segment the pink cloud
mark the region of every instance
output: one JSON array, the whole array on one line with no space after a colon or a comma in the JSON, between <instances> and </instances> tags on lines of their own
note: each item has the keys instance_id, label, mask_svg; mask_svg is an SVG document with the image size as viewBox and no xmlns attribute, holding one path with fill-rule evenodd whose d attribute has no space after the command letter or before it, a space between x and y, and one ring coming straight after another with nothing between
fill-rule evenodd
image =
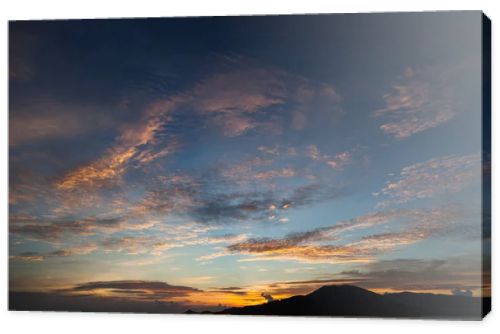
<instances>
[{"instance_id":1,"label":"pink cloud","mask_svg":"<svg viewBox=\"0 0 500 334\"><path fill-rule=\"evenodd\" d=\"M413 135L438 126L451 120L456 114L456 108L448 80L441 77L431 69L419 70L407 68L399 83L394 86L392 91L384 95L385 107L374 112L375 117L384 117L385 123L379 127L382 131L398 139L404 139Z\"/></svg>"}]
</instances>

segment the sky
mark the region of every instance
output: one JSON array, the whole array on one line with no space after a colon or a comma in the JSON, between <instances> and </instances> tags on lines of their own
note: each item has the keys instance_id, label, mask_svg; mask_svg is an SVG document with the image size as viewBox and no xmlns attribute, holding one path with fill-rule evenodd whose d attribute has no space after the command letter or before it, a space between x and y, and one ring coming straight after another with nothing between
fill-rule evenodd
<instances>
[{"instance_id":1,"label":"sky","mask_svg":"<svg viewBox=\"0 0 500 334\"><path fill-rule=\"evenodd\" d=\"M258 304L311 291L328 284L354 284L380 293L406 291L482 296L489 295L489 252L489 231L482 209L482 180L489 180L488 148L482 149L481 96L481 12L421 13L104 20L18 21L9 23L9 291L42 292L64 297L81 296L145 303L161 302L167 312Z\"/></svg>"}]
</instances>

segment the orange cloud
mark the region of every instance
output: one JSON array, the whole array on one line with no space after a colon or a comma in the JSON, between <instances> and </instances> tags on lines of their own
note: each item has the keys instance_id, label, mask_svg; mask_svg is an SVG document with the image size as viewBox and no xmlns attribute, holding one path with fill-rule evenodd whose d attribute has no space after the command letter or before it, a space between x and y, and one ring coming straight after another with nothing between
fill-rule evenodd
<instances>
[{"instance_id":1,"label":"orange cloud","mask_svg":"<svg viewBox=\"0 0 500 334\"><path fill-rule=\"evenodd\" d=\"M243 262L250 261L275 260L291 260L300 262L323 263L338 263L371 262L380 254L448 232L459 226L461 213L453 208L444 208L430 210L418 209L411 210L407 209L393 210L373 213L340 222L331 226L298 233L293 233L279 239L263 238L258 239L253 238L229 245L224 250L199 257L198 261L208 261L219 257L240 254L250 256L239 260ZM391 223L403 224L403 228L399 227L397 232L373 234L365 236L358 240L347 243L339 243L342 233L357 229L365 229Z\"/></svg>"},{"instance_id":2,"label":"orange cloud","mask_svg":"<svg viewBox=\"0 0 500 334\"><path fill-rule=\"evenodd\" d=\"M57 188L63 190L71 190L80 187L99 187L105 185L117 180L122 176L129 166L128 164L133 158L137 158L142 163L149 162L159 157L164 156L172 151L172 146L168 150L154 155L149 151L143 152L145 146L155 143L155 137L157 133L169 120L168 114L176 107L179 102L175 99L168 99L155 102L148 107L144 114L143 120L138 124L125 127L121 134L117 139L116 144L105 153L103 157L94 162L70 172L63 177L60 181L56 183Z\"/></svg>"}]
</instances>

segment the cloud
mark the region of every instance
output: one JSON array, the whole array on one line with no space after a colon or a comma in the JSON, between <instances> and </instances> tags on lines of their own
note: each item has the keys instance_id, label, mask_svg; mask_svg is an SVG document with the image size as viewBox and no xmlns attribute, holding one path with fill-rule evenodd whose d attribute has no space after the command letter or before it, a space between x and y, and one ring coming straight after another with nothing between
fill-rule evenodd
<instances>
[{"instance_id":1,"label":"cloud","mask_svg":"<svg viewBox=\"0 0 500 334\"><path fill-rule=\"evenodd\" d=\"M228 137L234 137L239 136L253 129L264 126L265 122L256 120L253 114L259 110L283 103L287 93L284 84L275 71L263 68L250 68L239 70L232 70L222 73L213 75L198 83L194 89L188 93L190 97L190 104L197 110L208 118L210 122L221 129L223 134Z\"/></svg>"},{"instance_id":2,"label":"cloud","mask_svg":"<svg viewBox=\"0 0 500 334\"><path fill-rule=\"evenodd\" d=\"M281 168L283 169L271 170L264 172L260 172L255 175L255 178L259 180L265 180L273 178L288 178L293 177L297 174L295 170L291 168Z\"/></svg>"},{"instance_id":3,"label":"cloud","mask_svg":"<svg viewBox=\"0 0 500 334\"><path fill-rule=\"evenodd\" d=\"M215 123L219 124L222 128L223 134L227 137L236 137L241 135L248 131L257 127L256 122L252 118L234 113L228 113L226 114L219 115L214 118Z\"/></svg>"},{"instance_id":4,"label":"cloud","mask_svg":"<svg viewBox=\"0 0 500 334\"><path fill-rule=\"evenodd\" d=\"M286 94L282 81L279 77L279 73L270 69L260 68L250 68L248 69L228 71L224 73L214 75L200 82L194 89L193 93L194 99L193 103L201 110L205 112L217 113L234 110L238 110L250 113L257 111L258 109L282 103L282 99Z\"/></svg>"},{"instance_id":5,"label":"cloud","mask_svg":"<svg viewBox=\"0 0 500 334\"><path fill-rule=\"evenodd\" d=\"M333 278L329 278L327 279L316 279L297 281L276 281L268 283L252 285L240 288L238 289L245 291L247 296L255 296L251 302L253 304L261 304L262 302L263 294L273 298L273 300L278 300L297 295L305 295L325 285L338 284L356 284L362 280L355 279ZM254 293L258 291L258 295Z\"/></svg>"},{"instance_id":6,"label":"cloud","mask_svg":"<svg viewBox=\"0 0 500 334\"><path fill-rule=\"evenodd\" d=\"M247 239L247 238L246 234L225 234L227 235L215 236L207 237L203 237L197 238L197 243L202 244L214 244L227 243L231 243L240 242Z\"/></svg>"},{"instance_id":7,"label":"cloud","mask_svg":"<svg viewBox=\"0 0 500 334\"><path fill-rule=\"evenodd\" d=\"M124 252L128 254L138 254L149 253L153 255L159 256L166 250L182 246L179 244L173 243L162 238L150 236L128 236L124 237L114 238L107 239L101 242L102 248L106 251Z\"/></svg>"},{"instance_id":8,"label":"cloud","mask_svg":"<svg viewBox=\"0 0 500 334\"><path fill-rule=\"evenodd\" d=\"M61 249L48 253L47 256L60 256L65 257L77 255L85 255L89 254L93 252L98 248L97 244L93 243L88 243L90 244L85 244L77 246L69 247L70 248Z\"/></svg>"},{"instance_id":9,"label":"cloud","mask_svg":"<svg viewBox=\"0 0 500 334\"><path fill-rule=\"evenodd\" d=\"M201 262L205 262L213 260L217 258L227 256L231 254L225 250L219 252L207 254L205 255L199 256L196 260Z\"/></svg>"},{"instance_id":10,"label":"cloud","mask_svg":"<svg viewBox=\"0 0 500 334\"><path fill-rule=\"evenodd\" d=\"M306 148L306 155L313 160L324 163L333 169L340 169L351 162L353 152L345 151L338 153L333 156L328 155L320 152L316 145L308 145Z\"/></svg>"},{"instance_id":11,"label":"cloud","mask_svg":"<svg viewBox=\"0 0 500 334\"><path fill-rule=\"evenodd\" d=\"M374 253L380 253L389 251L399 247L409 245L427 239L433 235L434 231L438 229L437 227L419 227L403 232L399 232L381 233L363 237L360 241L355 242L351 244L361 255L363 252Z\"/></svg>"},{"instance_id":12,"label":"cloud","mask_svg":"<svg viewBox=\"0 0 500 334\"><path fill-rule=\"evenodd\" d=\"M183 183L179 184L167 184L162 186L160 190L152 190L147 192L142 200L131 207L131 214L139 216L146 216L152 214L187 213L188 213L199 204L196 202L198 201L197 197L200 190L197 188L197 184L195 182Z\"/></svg>"},{"instance_id":13,"label":"cloud","mask_svg":"<svg viewBox=\"0 0 500 334\"><path fill-rule=\"evenodd\" d=\"M465 289L463 290L458 288L454 288L452 291L452 294L458 296L463 296L472 297L473 295L472 291L469 289Z\"/></svg>"},{"instance_id":14,"label":"cloud","mask_svg":"<svg viewBox=\"0 0 500 334\"><path fill-rule=\"evenodd\" d=\"M407 68L399 83L393 87L393 91L384 95L385 107L374 112L375 117L383 117L386 122L379 127L382 131L400 140L438 126L449 121L455 117L457 108L455 100L453 96L449 79L439 75L432 69L417 69Z\"/></svg>"},{"instance_id":15,"label":"cloud","mask_svg":"<svg viewBox=\"0 0 500 334\"><path fill-rule=\"evenodd\" d=\"M306 114L317 113L321 111L328 110L325 114L330 116L341 113L340 103L342 99L333 86L325 84L314 82L273 67L260 66L239 58L236 66L229 66L226 71L207 77L186 93L189 97L189 104L196 110L208 118L211 123L222 130L222 134L228 137L236 137L251 131L260 131L265 134L279 134L283 131L284 123L290 122L293 129L301 130L307 126Z\"/></svg>"},{"instance_id":16,"label":"cloud","mask_svg":"<svg viewBox=\"0 0 500 334\"><path fill-rule=\"evenodd\" d=\"M9 146L14 147L29 143L39 143L46 140L72 138L88 133L111 128L112 120L108 113L104 112L102 107L91 105L78 105L60 102L54 99L44 98L34 104L19 106L14 106L10 108L9 128Z\"/></svg>"},{"instance_id":17,"label":"cloud","mask_svg":"<svg viewBox=\"0 0 500 334\"><path fill-rule=\"evenodd\" d=\"M156 160L165 158L178 150L182 143L175 129L180 116L187 114L208 124L213 121L222 127L226 136L238 136L255 129L264 132L286 129L292 109L307 113L317 111L319 104L332 115L338 109L341 98L335 88L330 85L312 81L273 67L264 66L240 57L224 65L222 69L206 76L193 86L167 97L156 100L143 107L137 120L133 123L123 123L116 120L98 117L112 114L94 111L92 105L76 108L49 100L48 107L39 106L51 112L37 113L33 111L25 112L31 117L11 117L11 127L27 128L22 131L11 131L12 135L22 132L27 136L34 136L31 140L37 140L45 136L67 136L72 138L82 131L111 126L117 133L112 143L95 159L80 161L78 165L48 179L43 194L39 190L35 200L46 201L53 214L79 216L89 208L109 211L105 192L111 188L115 190L127 190L129 180L127 176L137 169L142 170ZM273 179L296 177L300 172L288 166L274 166L267 170L263 168L253 170L248 179L262 182ZM33 200L32 187L13 181L10 199L13 204ZM177 211L181 205L176 205L172 210ZM186 209L192 203L184 202ZM194 197L187 194L183 199ZM162 207L167 210L170 203ZM155 181L143 180L149 184ZM65 132L57 135L58 130ZM33 120L33 126L27 124Z\"/></svg>"},{"instance_id":18,"label":"cloud","mask_svg":"<svg viewBox=\"0 0 500 334\"><path fill-rule=\"evenodd\" d=\"M48 258L55 257L66 257L78 255L85 255L89 254L93 252L99 247L94 243L85 244L66 248L44 253L32 252L26 252L16 255L9 256L9 260L33 262L34 261L42 261Z\"/></svg>"},{"instance_id":19,"label":"cloud","mask_svg":"<svg viewBox=\"0 0 500 334\"><path fill-rule=\"evenodd\" d=\"M270 294L266 293L262 292L264 293L261 293L261 295L267 302L271 302L275 300L274 299Z\"/></svg>"},{"instance_id":20,"label":"cloud","mask_svg":"<svg viewBox=\"0 0 500 334\"><path fill-rule=\"evenodd\" d=\"M323 187L317 184L307 184L309 185L300 186L284 193L264 192L214 194L208 193L203 193L190 213L196 220L204 222L214 222L221 223L231 221L242 221L266 219L273 216L277 219L280 219L276 214L280 211L307 206L332 199L342 195L342 190L334 187Z\"/></svg>"},{"instance_id":21,"label":"cloud","mask_svg":"<svg viewBox=\"0 0 500 334\"><path fill-rule=\"evenodd\" d=\"M166 146L158 149L152 148L147 149L139 152L135 158L139 165L145 165L150 163L156 160L167 156L173 153L177 150L179 145L176 139L174 137L170 142L166 144Z\"/></svg>"},{"instance_id":22,"label":"cloud","mask_svg":"<svg viewBox=\"0 0 500 334\"><path fill-rule=\"evenodd\" d=\"M380 254L433 237L443 236L462 226L459 223L463 217L462 212L451 207L444 207L435 209L400 209L372 213L349 220L339 222L333 225L303 232L291 233L282 238L252 238L230 245L223 251L201 257L197 260L210 260L218 257L241 254L249 256L239 261L290 260L301 262L328 263L371 262ZM367 229L392 223L394 232L373 233L349 242L342 241L344 232Z\"/></svg>"},{"instance_id":23,"label":"cloud","mask_svg":"<svg viewBox=\"0 0 500 334\"><path fill-rule=\"evenodd\" d=\"M319 161L325 160L325 158L320 152L316 145L309 145L307 148L307 152L309 157L314 160Z\"/></svg>"},{"instance_id":24,"label":"cloud","mask_svg":"<svg viewBox=\"0 0 500 334\"><path fill-rule=\"evenodd\" d=\"M18 261L26 261L30 262L39 261L43 261L45 257L41 254L37 252L24 252L17 255L15 255L9 256L9 260Z\"/></svg>"},{"instance_id":25,"label":"cloud","mask_svg":"<svg viewBox=\"0 0 500 334\"><path fill-rule=\"evenodd\" d=\"M111 233L128 230L139 230L146 229L152 226L150 222L146 222L136 223L128 222L122 218L100 218L90 217L82 220L64 219L55 219L53 220L30 217L11 215L9 219L9 234L26 236L38 240L54 242L69 238L74 239L83 237L93 235L99 232L104 233Z\"/></svg>"},{"instance_id":26,"label":"cloud","mask_svg":"<svg viewBox=\"0 0 500 334\"><path fill-rule=\"evenodd\" d=\"M240 306L252 304L262 304L262 298L268 301L284 298L294 295L307 293L322 285L331 284L342 284L353 282L345 279L327 279L325 280L291 281L252 285L243 287L229 287L209 288L204 290L182 285L172 285L159 281L140 281L136 280L116 281L103 281L83 283L68 289L59 290L59 293L66 294L76 298L83 293L88 296L97 295L109 298L121 298L125 301L159 301L171 303L175 302L186 309L192 307L198 308L203 307L206 311L207 307L226 305ZM211 278L201 278L202 284L206 284ZM200 281L196 276L195 281Z\"/></svg>"},{"instance_id":27,"label":"cloud","mask_svg":"<svg viewBox=\"0 0 500 334\"><path fill-rule=\"evenodd\" d=\"M239 194L220 194L204 199L198 206L193 209L192 214L201 221L206 222L217 222L221 223L231 221L239 221L259 219L265 218L267 214L267 209L269 201L263 198L258 194Z\"/></svg>"},{"instance_id":28,"label":"cloud","mask_svg":"<svg viewBox=\"0 0 500 334\"><path fill-rule=\"evenodd\" d=\"M268 261L292 261L304 263L328 263L332 264L349 263L361 263L373 261L373 256L361 254L354 248L347 246L321 245L301 245L297 246L285 247L256 252L251 252L242 249L238 249L238 252L253 256L238 260L241 262Z\"/></svg>"},{"instance_id":29,"label":"cloud","mask_svg":"<svg viewBox=\"0 0 500 334\"><path fill-rule=\"evenodd\" d=\"M124 280L120 281L104 281L90 282L74 286L70 291L77 292L83 292L100 290L104 289L112 292L126 295L131 293L134 294L134 298L147 299L169 298L187 296L189 293L201 291L193 287L171 285L167 283L159 281Z\"/></svg>"},{"instance_id":30,"label":"cloud","mask_svg":"<svg viewBox=\"0 0 500 334\"><path fill-rule=\"evenodd\" d=\"M159 281L127 280L120 281L98 281L79 284L69 288L59 289L44 293L36 292L15 292L15 301L20 301L20 305L30 305L29 309L40 309L35 300L41 301L42 309L69 310L80 310L134 312L155 312L162 313L182 312L188 309L203 310L211 309L216 310L230 306L239 306L255 304L261 304L263 296L262 291L269 291L264 298L270 299L275 297L282 298L288 297L297 292L309 292L316 285L306 282L283 282L271 284L242 287L233 287L213 288L202 290L188 286L174 285Z\"/></svg>"},{"instance_id":31,"label":"cloud","mask_svg":"<svg viewBox=\"0 0 500 334\"><path fill-rule=\"evenodd\" d=\"M356 269L341 272L340 276L346 279L360 280L358 285L371 289L379 289L393 291L424 291L442 293L449 293L454 290L457 292L461 291L474 290L477 294L481 293L482 278L482 271L479 257L473 256L457 257L427 259L416 259L408 258L389 260L382 260L369 263L363 264Z\"/></svg>"},{"instance_id":32,"label":"cloud","mask_svg":"<svg viewBox=\"0 0 500 334\"><path fill-rule=\"evenodd\" d=\"M213 276L194 276L192 277L186 277L181 279L181 281L185 284L194 284L192 285L206 284L214 282L216 278Z\"/></svg>"},{"instance_id":33,"label":"cloud","mask_svg":"<svg viewBox=\"0 0 500 334\"><path fill-rule=\"evenodd\" d=\"M141 293L135 293L136 298L131 298L135 291L130 291L126 295L123 289L121 294L119 291L111 292L112 296L108 295L90 294L70 294L66 292L11 292L10 307L17 310L59 311L88 312L117 312L148 313L181 313L191 306L180 302L166 301L143 298Z\"/></svg>"},{"instance_id":34,"label":"cloud","mask_svg":"<svg viewBox=\"0 0 500 334\"><path fill-rule=\"evenodd\" d=\"M248 294L248 291L245 290L245 288L237 287L225 287L221 288L213 288L208 291L213 292L215 292L225 294L232 294L240 296L244 296Z\"/></svg>"},{"instance_id":35,"label":"cloud","mask_svg":"<svg viewBox=\"0 0 500 334\"><path fill-rule=\"evenodd\" d=\"M76 285L68 289L60 289L58 293L71 296L76 299L83 294L87 296L92 295L104 296L107 298L121 298L124 302L139 301L145 302L148 301L158 303L173 303L178 304L177 311L184 311L191 308L206 310L215 307L219 309L224 305L241 306L250 302L256 304L261 303L260 293L250 288L226 287L228 288L213 288L205 290L183 285L173 285L160 281L128 280L121 281L105 281L89 282ZM202 276L184 279L191 280L196 284L208 284L213 278Z\"/></svg>"},{"instance_id":36,"label":"cloud","mask_svg":"<svg viewBox=\"0 0 500 334\"><path fill-rule=\"evenodd\" d=\"M45 187L41 187L32 183L25 179L18 182L9 184L9 205L15 205L24 202L29 202L37 198L44 198L41 196L49 194Z\"/></svg>"},{"instance_id":37,"label":"cloud","mask_svg":"<svg viewBox=\"0 0 500 334\"><path fill-rule=\"evenodd\" d=\"M38 220L34 220L31 222L25 223L17 223L10 219L9 233L27 236L37 240L52 241L60 240L64 236L70 235L74 236L78 235L80 236L93 234L92 227L88 222L82 221L65 221L55 222Z\"/></svg>"},{"instance_id":38,"label":"cloud","mask_svg":"<svg viewBox=\"0 0 500 334\"><path fill-rule=\"evenodd\" d=\"M159 100L149 105L144 112L143 119L135 124L126 126L116 140L114 145L100 158L90 164L82 166L74 170L69 172L60 180L56 183L56 187L61 190L70 190L77 189L81 187L88 187L97 188L109 185L117 182L130 166L130 162L137 160L141 163L150 162L156 157L164 156L172 151L175 146L168 147L166 151L161 151L155 155L151 153L151 146L155 144L157 140L156 136L164 127L170 119L169 114L179 104L179 100L173 99Z\"/></svg>"},{"instance_id":39,"label":"cloud","mask_svg":"<svg viewBox=\"0 0 500 334\"><path fill-rule=\"evenodd\" d=\"M32 261L41 260L51 257L81 255L88 254L98 249L108 252L120 252L130 254L150 254L156 257L161 255L166 251L173 248L202 245L213 245L240 242L248 237L244 234L205 235L210 231L216 230L218 228L198 223L168 224L157 225L156 223L147 221L130 222L125 219L101 219L91 218L77 221L73 220L55 222L51 221L44 221L27 217L12 217L11 222L10 233L30 239L44 241L57 244L64 242L78 242L90 235L95 242L45 253L29 253L16 255L10 259ZM115 233L132 232L137 232L148 229L155 235L138 235L114 236Z\"/></svg>"},{"instance_id":40,"label":"cloud","mask_svg":"<svg viewBox=\"0 0 500 334\"><path fill-rule=\"evenodd\" d=\"M417 163L403 168L398 176L393 180L389 181L380 193L388 198L387 202L384 202L380 205L386 205L392 203L404 203L414 199L431 198L441 195L459 192L477 178L478 184L481 176L481 162L479 154L469 154L467 155L453 155L436 158L431 159L421 163Z\"/></svg>"},{"instance_id":41,"label":"cloud","mask_svg":"<svg viewBox=\"0 0 500 334\"><path fill-rule=\"evenodd\" d=\"M284 128L289 115L286 107L270 112L266 109L289 104L308 112L308 108L317 109L314 101L319 100L331 111L337 108L341 100L334 88L328 85L314 82L277 69L252 64L248 61L239 59L237 66L230 64L223 71L207 76L192 87L168 97L152 102L143 109L141 117L133 124L126 124L120 127L114 141L98 158L69 170L55 181L56 195L60 202L57 213L69 213L83 207L93 207L104 202L99 196L108 188L123 189L126 174L136 169L142 169L156 160L165 158L178 150L181 144L175 131L171 131L179 117L179 113L187 113L209 124L214 123L222 128L224 136L238 136L254 129L265 131L272 131ZM164 213L184 211L200 213L211 212L212 201L207 195L207 189L198 194L199 189L192 190L186 187L182 190L182 185L176 185L174 195L168 195L164 189L149 191L143 203L131 203L138 210L149 211L160 210ZM259 165L252 165L246 168L249 174L239 179L245 169L221 170L217 177L227 177L237 184L298 176L300 172L288 166L252 169ZM347 154L338 154L330 164L335 163L334 169L347 162ZM240 214L226 205L226 211L232 219L244 219L245 215ZM22 193L12 197L13 202L23 199ZM198 179L205 183L204 179L207 175L200 175ZM222 181L213 179L213 184Z\"/></svg>"},{"instance_id":42,"label":"cloud","mask_svg":"<svg viewBox=\"0 0 500 334\"><path fill-rule=\"evenodd\" d=\"M343 189L332 186L324 187L317 184L308 184L289 189L261 191L257 192L238 191L231 182L228 186L228 179L241 172L242 169L249 170L245 167L238 168L238 172L234 168L229 171L223 170L223 180L217 175L183 178L177 181L172 180L158 184L158 190L152 190L148 192L142 201L131 206L130 214L140 216L148 216L160 214L171 214L188 217L202 223L213 223L220 224L229 222L267 219L272 216L277 222L280 218L279 213L292 208L298 208L329 200L343 195ZM287 169L278 169L266 174L258 175L260 179L268 180L278 176L289 177L292 171Z\"/></svg>"},{"instance_id":43,"label":"cloud","mask_svg":"<svg viewBox=\"0 0 500 334\"><path fill-rule=\"evenodd\" d=\"M281 239L272 239L268 238L254 239L250 239L240 243L233 244L228 247L229 251L246 251L250 253L259 253L278 250L285 248L288 248L309 242L324 241L333 241L338 239L334 233L343 227L332 226L334 227L320 228L304 232L292 233Z\"/></svg>"},{"instance_id":44,"label":"cloud","mask_svg":"<svg viewBox=\"0 0 500 334\"><path fill-rule=\"evenodd\" d=\"M274 162L272 159L257 156L248 158L233 164L227 164L219 168L217 172L223 179L228 180L237 184L246 183L246 182L255 181L258 168L259 169L266 168L272 165ZM259 151L261 151L265 148L263 148Z\"/></svg>"},{"instance_id":45,"label":"cloud","mask_svg":"<svg viewBox=\"0 0 500 334\"><path fill-rule=\"evenodd\" d=\"M138 235L106 238L99 243L103 250L109 252L123 252L129 254L143 254L148 253L155 256L159 256L169 249L191 246L202 245L207 245L226 244L243 241L248 237L244 234L236 234L213 235L209 236L203 235L210 230L202 227L197 224L182 224L178 225L166 225L154 230L154 235Z\"/></svg>"}]
</instances>

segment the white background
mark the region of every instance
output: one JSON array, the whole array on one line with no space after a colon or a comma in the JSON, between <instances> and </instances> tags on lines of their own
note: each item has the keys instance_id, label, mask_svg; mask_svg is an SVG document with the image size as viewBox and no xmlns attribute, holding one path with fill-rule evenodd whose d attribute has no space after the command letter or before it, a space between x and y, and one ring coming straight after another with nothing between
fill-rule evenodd
<instances>
[{"instance_id":1,"label":"white background","mask_svg":"<svg viewBox=\"0 0 500 334\"><path fill-rule=\"evenodd\" d=\"M463 1L459 0L418 0L408 1L372 0L328 1L306 0L297 1L217 0L196 1L192 0L171 1L128 0L114 1L94 0L31 0L2 0L0 5L1 29L0 37L2 76L0 83L1 104L0 121L0 222L2 226L0 230L0 258L2 263L0 267L0 333L87 333L91 332L132 333L188 333L192 332L209 333L267 333L278 332L311 334L316 333L349 333L361 331L372 333L415 333L440 331L451 333L500 332L500 309L495 310L482 322L447 321L317 318L291 318L216 316L156 315L31 312L7 312L8 275L7 271L8 179L8 102L7 21L16 19L135 17L182 16L198 16L252 14L330 13L357 12L448 10L483 10L493 21L493 168L493 225L497 220L500 198L496 193L498 182L496 166L500 152L499 137L494 134L500 127L500 119L495 116L495 94L500 72L495 62L500 36L497 27L500 21L500 0ZM493 255L493 308L497 307L498 266L500 257ZM499 239L500 230L493 226L493 253L498 247L494 246Z\"/></svg>"}]
</instances>

